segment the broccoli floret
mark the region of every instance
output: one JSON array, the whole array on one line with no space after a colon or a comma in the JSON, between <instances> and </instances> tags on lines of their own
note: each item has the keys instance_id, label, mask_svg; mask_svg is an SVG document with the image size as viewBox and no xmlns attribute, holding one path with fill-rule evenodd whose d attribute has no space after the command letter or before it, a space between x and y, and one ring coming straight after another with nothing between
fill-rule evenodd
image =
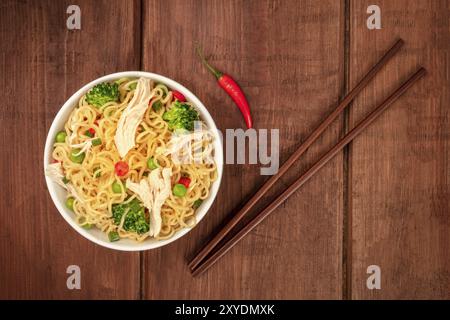
<instances>
[{"instance_id":1,"label":"broccoli floret","mask_svg":"<svg viewBox=\"0 0 450 320\"><path fill-rule=\"evenodd\" d=\"M172 108L163 114L163 119L169 124L169 129L173 130L180 129L184 129L190 131L194 130L194 121L199 120L199 115L194 108L187 104L177 101L172 104Z\"/></svg>"},{"instance_id":2,"label":"broccoli floret","mask_svg":"<svg viewBox=\"0 0 450 320\"><path fill-rule=\"evenodd\" d=\"M145 209L136 198L128 203L114 204L112 207L112 212L113 220L114 224L119 225L124 214L126 211L126 215L123 226L124 230L134 232L141 234L148 232L149 228L149 224L146 220L145 213Z\"/></svg>"},{"instance_id":3,"label":"broccoli floret","mask_svg":"<svg viewBox=\"0 0 450 320\"><path fill-rule=\"evenodd\" d=\"M105 82L106 83L101 83L93 87L86 95L86 100L88 103L97 107L103 106L106 103L119 100L119 92L117 83L113 83L113 84Z\"/></svg>"}]
</instances>

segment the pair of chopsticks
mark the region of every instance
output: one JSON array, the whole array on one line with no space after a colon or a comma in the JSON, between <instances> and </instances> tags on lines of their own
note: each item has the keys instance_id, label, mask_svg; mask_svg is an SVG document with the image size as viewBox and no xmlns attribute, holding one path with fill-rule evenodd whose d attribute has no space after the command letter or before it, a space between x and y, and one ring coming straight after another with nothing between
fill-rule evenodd
<instances>
[{"instance_id":1,"label":"pair of chopsticks","mask_svg":"<svg viewBox=\"0 0 450 320\"><path fill-rule=\"evenodd\" d=\"M225 226L221 231L216 234L197 254L188 265L193 276L201 275L216 262L237 243L243 238L277 208L339 152L366 128L385 110L413 85L417 81L426 74L426 70L421 67L411 76L387 98L380 104L364 119L360 122L335 145L291 185L286 189L271 203L251 220L239 231L226 242L219 247L219 245L224 238L230 234L232 230L274 184L298 159L318 138L325 130L349 104L369 83L374 77L400 49L405 42L400 38L344 98L335 109L311 134L305 141L289 158L279 169L278 173L267 180L257 192Z\"/></svg>"}]
</instances>

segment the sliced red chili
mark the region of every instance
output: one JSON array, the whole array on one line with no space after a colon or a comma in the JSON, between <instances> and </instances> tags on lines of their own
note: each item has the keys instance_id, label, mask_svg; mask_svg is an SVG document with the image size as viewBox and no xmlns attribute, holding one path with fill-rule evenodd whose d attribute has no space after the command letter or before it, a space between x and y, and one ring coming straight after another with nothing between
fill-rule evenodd
<instances>
[{"instance_id":1,"label":"sliced red chili","mask_svg":"<svg viewBox=\"0 0 450 320\"><path fill-rule=\"evenodd\" d=\"M179 101L181 102L185 102L186 100L185 96L180 92L175 90L173 90L172 93L174 98Z\"/></svg>"},{"instance_id":2,"label":"sliced red chili","mask_svg":"<svg viewBox=\"0 0 450 320\"><path fill-rule=\"evenodd\" d=\"M95 134L95 130L92 128L88 128L90 129L86 130L85 135L92 138L92 136L93 138Z\"/></svg>"},{"instance_id":3,"label":"sliced red chili","mask_svg":"<svg viewBox=\"0 0 450 320\"><path fill-rule=\"evenodd\" d=\"M191 182L191 179L188 177L182 177L180 178L178 183L181 184L182 184L187 188L188 188Z\"/></svg>"},{"instance_id":4,"label":"sliced red chili","mask_svg":"<svg viewBox=\"0 0 450 320\"><path fill-rule=\"evenodd\" d=\"M123 176L127 174L129 170L129 167L127 163L123 161L118 161L115 165L115 172L117 176Z\"/></svg>"}]
</instances>

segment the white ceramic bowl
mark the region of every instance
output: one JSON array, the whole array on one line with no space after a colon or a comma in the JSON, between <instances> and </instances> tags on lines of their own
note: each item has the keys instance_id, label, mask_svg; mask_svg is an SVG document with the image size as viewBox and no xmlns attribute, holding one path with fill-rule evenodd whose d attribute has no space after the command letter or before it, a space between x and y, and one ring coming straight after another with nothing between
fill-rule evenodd
<instances>
[{"instance_id":1,"label":"white ceramic bowl","mask_svg":"<svg viewBox=\"0 0 450 320\"><path fill-rule=\"evenodd\" d=\"M63 130L65 124L72 110L77 104L80 98L91 88L97 84L102 82L115 80L125 77L145 77L167 85L171 89L179 91L185 96L188 101L192 102L200 113L201 117L215 136L214 144L215 152L215 161L217 165L218 174L218 178L212 185L210 195L197 210L196 215L197 224L199 223L206 214L213 203L218 191L221 180L223 168L223 151L222 142L215 124L211 116L204 105L193 93L183 86L175 81L160 75L152 73L136 71L116 73L104 76L93 81L87 84L80 89L69 98L60 109L52 123L46 139L44 155L44 171L51 162L54 139L57 132ZM128 251L139 251L157 248L168 244L180 238L189 232L191 228L182 229L169 239L163 240L148 239L140 243L131 240L125 239L115 242L109 242L107 235L96 228L89 230L84 229L77 224L74 219L74 213L66 208L65 203L67 192L45 175L48 190L55 205L62 216L77 232L86 238L102 246L117 250Z\"/></svg>"}]
</instances>

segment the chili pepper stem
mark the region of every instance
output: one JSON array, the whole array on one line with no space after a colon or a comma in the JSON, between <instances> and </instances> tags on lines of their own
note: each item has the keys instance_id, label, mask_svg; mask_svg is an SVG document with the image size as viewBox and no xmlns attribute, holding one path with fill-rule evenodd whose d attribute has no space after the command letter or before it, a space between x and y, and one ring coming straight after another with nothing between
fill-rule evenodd
<instances>
[{"instance_id":1,"label":"chili pepper stem","mask_svg":"<svg viewBox=\"0 0 450 320\"><path fill-rule=\"evenodd\" d=\"M209 71L218 79L223 75L221 72L216 69L211 65L209 63L207 60L203 55L200 47L198 45L196 48L197 53L200 58L202 62Z\"/></svg>"},{"instance_id":2,"label":"chili pepper stem","mask_svg":"<svg viewBox=\"0 0 450 320\"><path fill-rule=\"evenodd\" d=\"M203 55L201 49L197 44L196 49L198 55L207 69L217 78L217 82L228 95L229 95L240 110L244 118L248 128L252 128L252 120L249 105L243 92L239 85L235 82L233 78L226 74L224 74L211 66Z\"/></svg>"}]
</instances>

